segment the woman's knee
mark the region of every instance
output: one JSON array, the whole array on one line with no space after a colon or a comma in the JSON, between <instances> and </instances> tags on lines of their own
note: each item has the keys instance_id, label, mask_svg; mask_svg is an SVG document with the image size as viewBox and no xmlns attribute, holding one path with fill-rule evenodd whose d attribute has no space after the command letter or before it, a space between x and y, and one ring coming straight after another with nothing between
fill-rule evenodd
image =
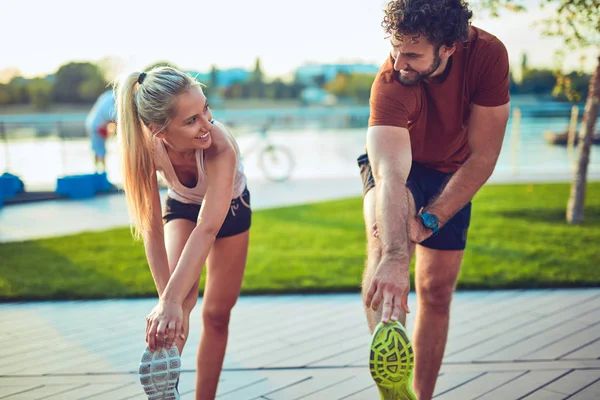
<instances>
[{"instance_id":1,"label":"woman's knee","mask_svg":"<svg viewBox=\"0 0 600 400\"><path fill-rule=\"evenodd\" d=\"M205 329L209 329L217 333L223 333L227 332L229 324L232 307L222 306L212 306L208 305L203 308L202 318L203 316L203 325Z\"/></svg>"}]
</instances>

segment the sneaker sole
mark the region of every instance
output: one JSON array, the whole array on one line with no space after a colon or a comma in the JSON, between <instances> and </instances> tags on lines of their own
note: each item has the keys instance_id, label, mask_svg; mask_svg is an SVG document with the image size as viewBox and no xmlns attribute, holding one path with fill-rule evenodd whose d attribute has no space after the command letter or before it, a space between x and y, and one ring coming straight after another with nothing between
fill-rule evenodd
<instances>
[{"instance_id":1,"label":"sneaker sole","mask_svg":"<svg viewBox=\"0 0 600 400\"><path fill-rule=\"evenodd\" d=\"M163 349L152 353L147 346L142 356L139 369L139 377L143 388L148 397L148 400L180 400L179 394L176 388L176 384L180 374L181 368L181 361L177 347L173 346L169 350Z\"/></svg>"},{"instance_id":2,"label":"sneaker sole","mask_svg":"<svg viewBox=\"0 0 600 400\"><path fill-rule=\"evenodd\" d=\"M405 328L398 322L390 322L384 324L383 322L379 323L373 333L370 351L370 358L369 367L371 375L379 390L382 400L417 400L412 389L412 375L414 364L414 353Z\"/></svg>"}]
</instances>

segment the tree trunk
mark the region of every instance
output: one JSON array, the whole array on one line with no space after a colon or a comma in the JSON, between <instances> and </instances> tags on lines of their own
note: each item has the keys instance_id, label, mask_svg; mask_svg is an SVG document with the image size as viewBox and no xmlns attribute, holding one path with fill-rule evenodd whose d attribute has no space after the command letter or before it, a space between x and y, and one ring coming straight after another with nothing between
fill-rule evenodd
<instances>
[{"instance_id":1,"label":"tree trunk","mask_svg":"<svg viewBox=\"0 0 600 400\"><path fill-rule=\"evenodd\" d=\"M598 116L600 101L600 56L598 56L598 63L590 81L589 90L585 107L581 130L579 140L577 169L575 173L574 180L571 186L570 198L568 202L566 215L567 221L571 224L578 224L583 223L584 217L584 206L586 186L587 173L589 161L590 150L595 132L596 121Z\"/></svg>"}]
</instances>

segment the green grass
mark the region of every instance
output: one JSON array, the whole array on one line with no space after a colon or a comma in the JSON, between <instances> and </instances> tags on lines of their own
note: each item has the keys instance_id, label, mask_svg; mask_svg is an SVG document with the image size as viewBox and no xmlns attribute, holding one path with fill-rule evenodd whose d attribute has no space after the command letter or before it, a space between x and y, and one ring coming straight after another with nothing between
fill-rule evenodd
<instances>
[{"instance_id":1,"label":"green grass","mask_svg":"<svg viewBox=\"0 0 600 400\"><path fill-rule=\"evenodd\" d=\"M600 280L600 183L589 183L586 204L585 223L579 227L566 224L564 216L569 187L565 184L551 184L487 186L475 197L468 245L458 287L476 289L598 286ZM365 237L360 198L302 206L258 211L254 213L249 256L242 293L358 291L365 257ZM155 289L145 258L141 243L132 241L128 227L97 233L88 233L41 240L0 244L0 299L8 300L29 299L58 299L155 296Z\"/></svg>"}]
</instances>

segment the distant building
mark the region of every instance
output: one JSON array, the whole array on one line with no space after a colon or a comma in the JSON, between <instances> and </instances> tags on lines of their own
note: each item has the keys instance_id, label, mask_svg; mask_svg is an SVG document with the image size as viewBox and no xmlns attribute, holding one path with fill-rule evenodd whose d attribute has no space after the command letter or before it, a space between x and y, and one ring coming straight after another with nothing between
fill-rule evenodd
<instances>
[{"instance_id":1,"label":"distant building","mask_svg":"<svg viewBox=\"0 0 600 400\"><path fill-rule=\"evenodd\" d=\"M351 73L368 74L376 74L379 70L379 66L371 64L360 64L356 63L354 64L307 64L296 69L295 76L297 82L307 85L313 85L321 79L326 83L334 79L339 72L351 74Z\"/></svg>"},{"instance_id":2,"label":"distant building","mask_svg":"<svg viewBox=\"0 0 600 400\"><path fill-rule=\"evenodd\" d=\"M335 96L320 88L314 87L308 87L301 90L300 98L303 104L308 105L326 105L331 106L336 104L337 102L336 96Z\"/></svg>"},{"instance_id":3,"label":"distant building","mask_svg":"<svg viewBox=\"0 0 600 400\"><path fill-rule=\"evenodd\" d=\"M251 74L251 72L246 70L242 68L233 68L229 69L218 69L216 75L216 82L218 87L230 87L233 83L238 82L242 83L247 81ZM190 75L197 78L201 82L207 85L211 85L211 73L209 72L185 71Z\"/></svg>"}]
</instances>

